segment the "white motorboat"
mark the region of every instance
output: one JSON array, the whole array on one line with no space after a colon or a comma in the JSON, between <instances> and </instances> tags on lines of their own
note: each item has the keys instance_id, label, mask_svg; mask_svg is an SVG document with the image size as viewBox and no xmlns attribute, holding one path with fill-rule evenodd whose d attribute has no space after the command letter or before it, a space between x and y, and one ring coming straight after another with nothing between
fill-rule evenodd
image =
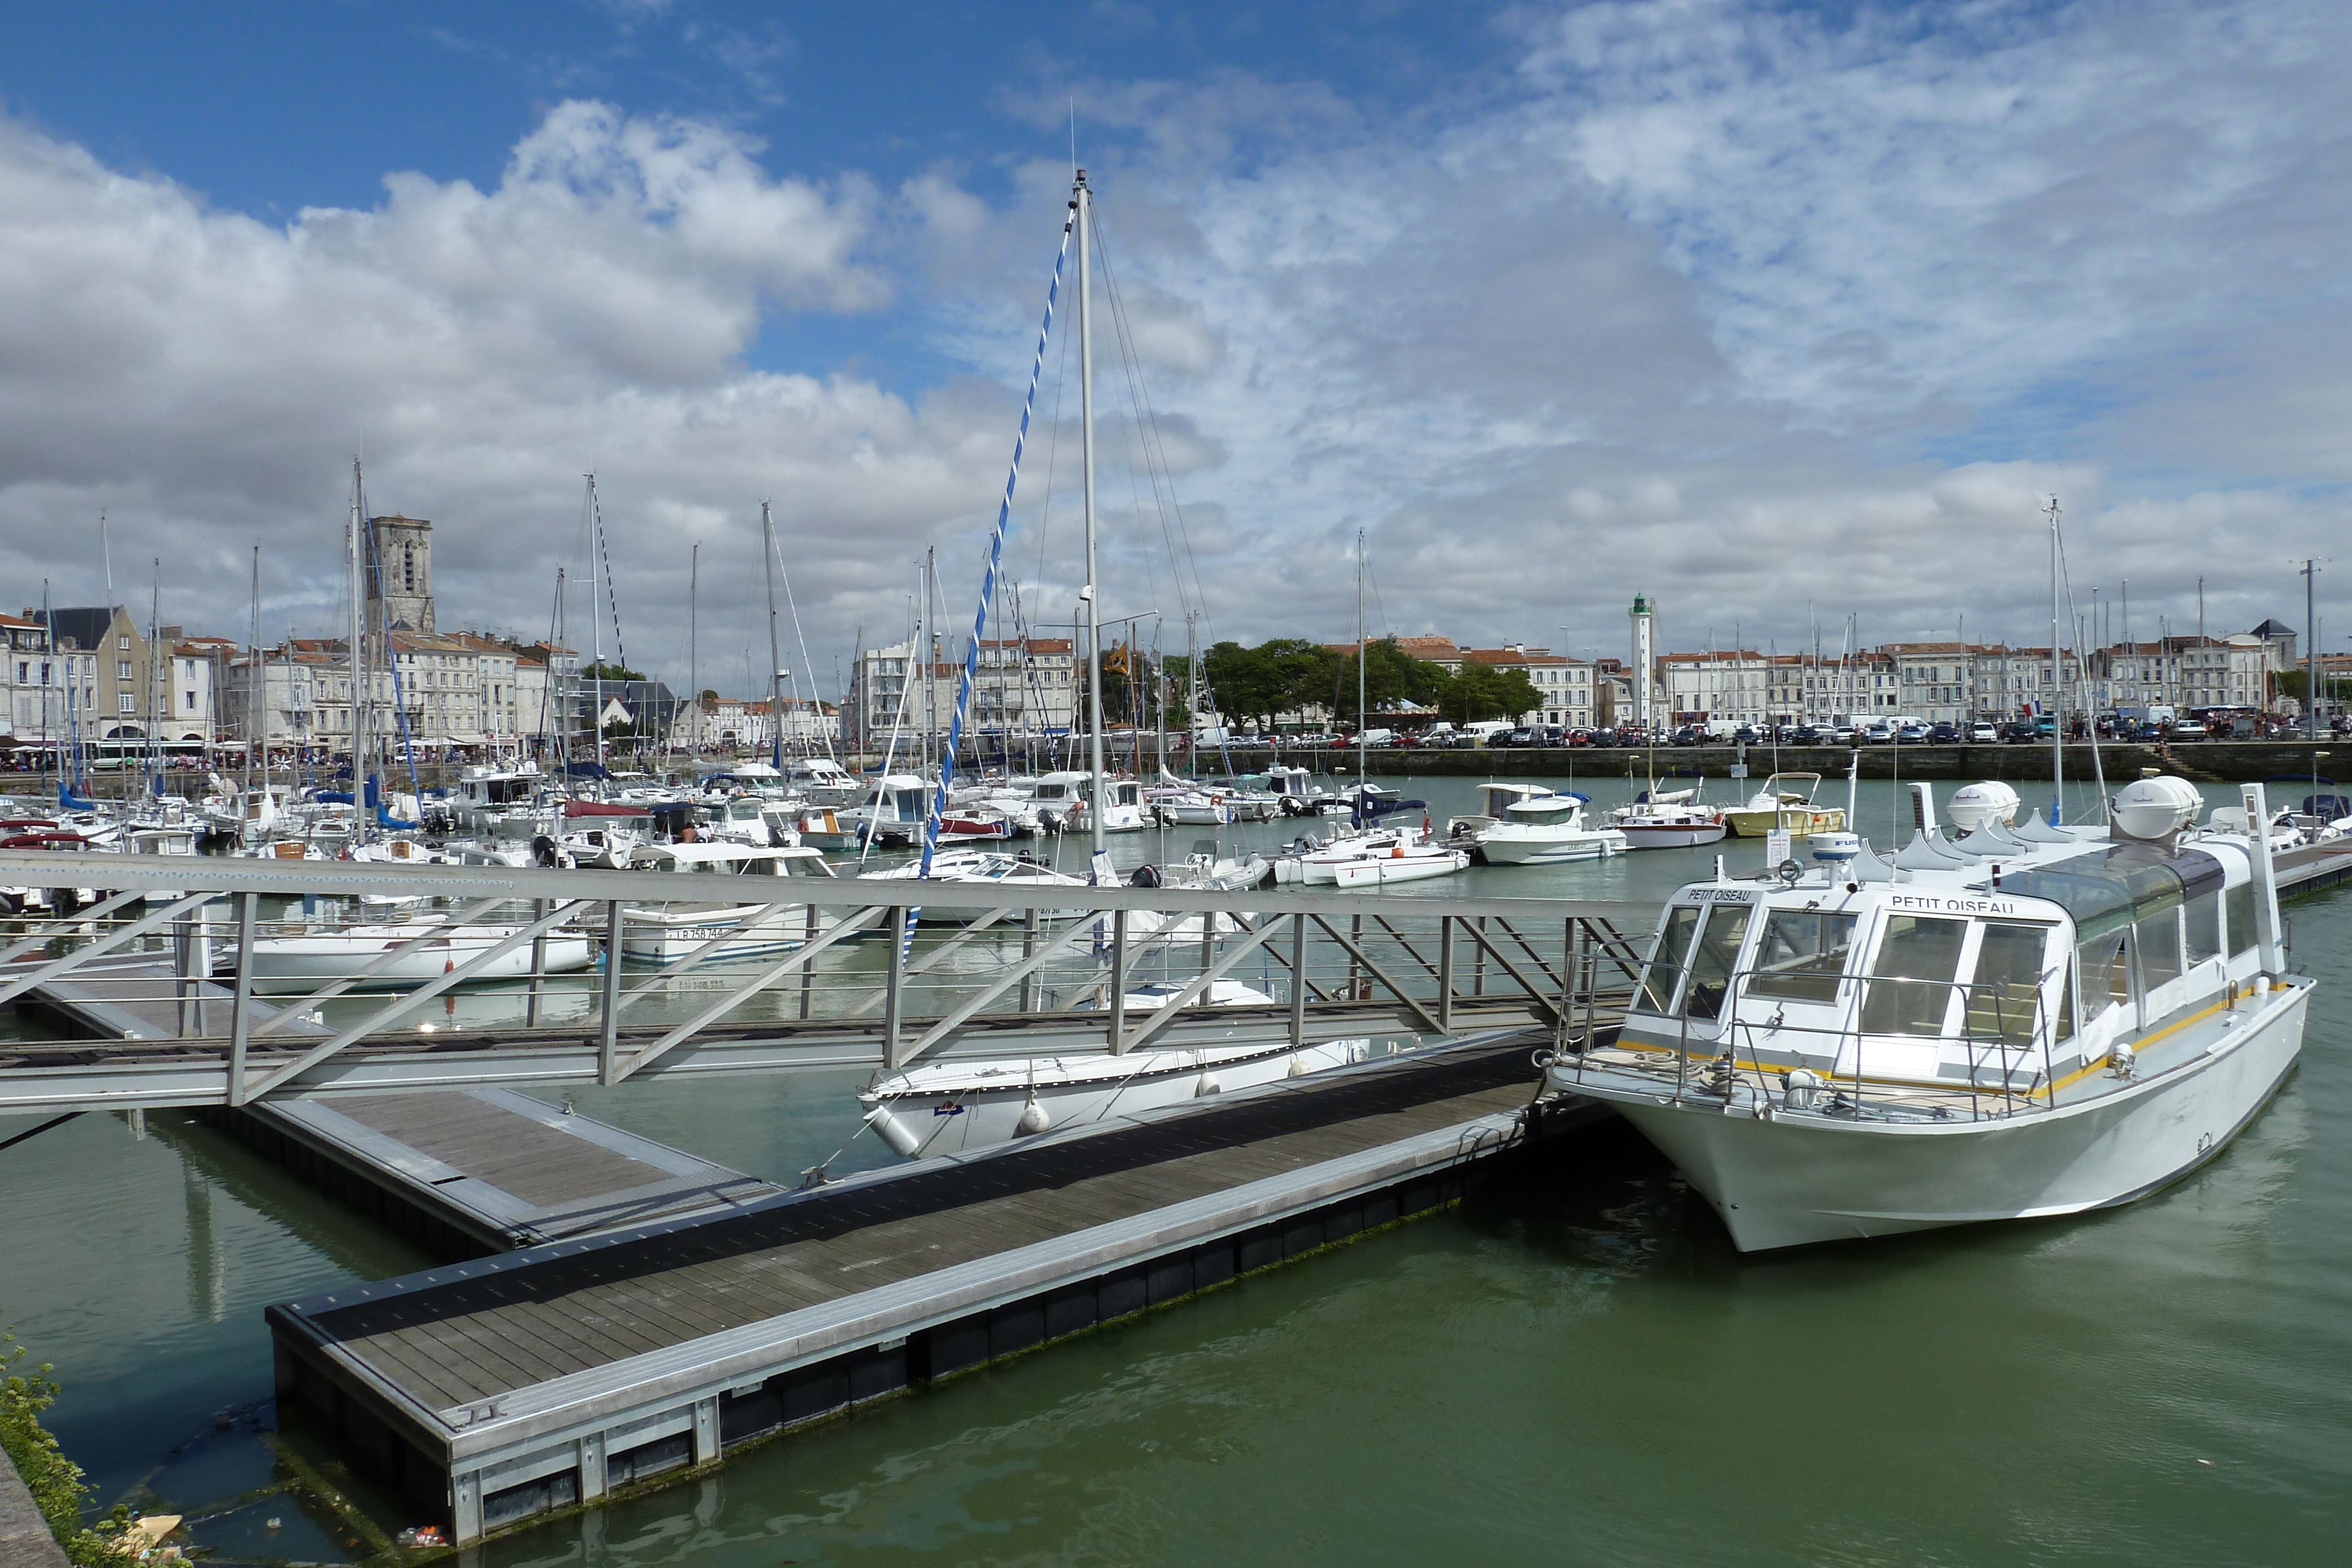
<instances>
[{"instance_id":1,"label":"white motorboat","mask_svg":"<svg viewBox=\"0 0 2352 1568\"><path fill-rule=\"evenodd\" d=\"M1152 819L1161 825L1229 826L1236 820L1233 808L1221 798L1192 787L1178 784L1155 787L1144 792Z\"/></svg>"},{"instance_id":2,"label":"white motorboat","mask_svg":"<svg viewBox=\"0 0 2352 1568\"><path fill-rule=\"evenodd\" d=\"M1630 850L1696 847L1721 841L1729 832L1721 812L1700 804L1698 785L1681 790L1660 790L1654 784L1636 796L1634 800L1609 813L1610 826L1622 835Z\"/></svg>"},{"instance_id":3,"label":"white motorboat","mask_svg":"<svg viewBox=\"0 0 2352 1568\"><path fill-rule=\"evenodd\" d=\"M1079 771L1060 771L1039 776L1030 794L1042 831L1075 831L1090 830L1092 784L1089 773ZM1141 831L1154 821L1142 798L1140 782L1131 779L1108 779L1104 782L1101 831L1106 833Z\"/></svg>"},{"instance_id":4,"label":"white motorboat","mask_svg":"<svg viewBox=\"0 0 2352 1568\"><path fill-rule=\"evenodd\" d=\"M1277 1019L1264 1016L1234 1026L1235 1042L1178 1050L935 1063L886 1076L858 1093L868 1124L893 1151L910 1158L974 1149L1046 1131L1165 1106L1363 1061L1370 1041L1353 1038L1293 1050ZM1274 1009L1275 998L1240 982L1217 980L1196 1006ZM1161 1010L1181 995L1184 985L1166 983L1138 986L1126 991L1122 1007L1129 1015ZM1105 1004L1098 997L1078 1004L1098 1011Z\"/></svg>"},{"instance_id":5,"label":"white motorboat","mask_svg":"<svg viewBox=\"0 0 2352 1568\"><path fill-rule=\"evenodd\" d=\"M810 906L821 889L776 885L773 879L832 879L835 873L819 851L805 847L697 842L640 847L632 857L629 869L667 871L698 877L725 877L724 895L623 907L621 950L626 959L667 963L684 957L720 936L727 939L705 956L730 958L766 956L793 950L806 941Z\"/></svg>"},{"instance_id":6,"label":"white motorboat","mask_svg":"<svg viewBox=\"0 0 2352 1568\"><path fill-rule=\"evenodd\" d=\"M1629 848L1626 835L1613 827L1594 827L1586 821L1583 810L1591 798L1576 791L1553 791L1510 802L1504 809L1501 821L1476 832L1475 842L1487 862L1502 864L1550 864L1594 859L1623 852Z\"/></svg>"},{"instance_id":7,"label":"white motorboat","mask_svg":"<svg viewBox=\"0 0 2352 1568\"><path fill-rule=\"evenodd\" d=\"M1413 826L1361 830L1324 845L1311 837L1299 841L1290 852L1276 856L1272 866L1278 884L1327 885L1349 890L1369 888L1452 874L1466 869L1471 860L1466 849L1430 841Z\"/></svg>"},{"instance_id":8,"label":"white motorboat","mask_svg":"<svg viewBox=\"0 0 2352 1568\"><path fill-rule=\"evenodd\" d=\"M1477 833L1504 821L1507 808L1518 802L1549 795L1554 792L1550 786L1490 780L1476 786L1481 800L1478 810L1449 818L1445 835L1451 841L1475 841Z\"/></svg>"},{"instance_id":9,"label":"white motorboat","mask_svg":"<svg viewBox=\"0 0 2352 1568\"><path fill-rule=\"evenodd\" d=\"M876 844L904 846L920 841L929 810L930 786L921 778L908 774L888 774L877 779L859 805L836 810L836 821Z\"/></svg>"},{"instance_id":10,"label":"white motorboat","mask_svg":"<svg viewBox=\"0 0 2352 1568\"><path fill-rule=\"evenodd\" d=\"M1267 788L1281 816L1308 816L1349 811L1353 802L1349 796L1331 793L1314 785L1312 772L1304 767L1276 765L1266 770Z\"/></svg>"},{"instance_id":11,"label":"white motorboat","mask_svg":"<svg viewBox=\"0 0 2352 1568\"><path fill-rule=\"evenodd\" d=\"M428 920L259 938L252 945L252 988L265 994L305 994L360 973L394 949L406 949L385 968L367 977L359 990L408 989L425 984L474 960L524 928L519 925L470 925L442 930ZM499 980L527 977L532 970L535 946L543 947L547 973L588 969L595 961L594 943L584 934L557 930L540 942L519 943L470 979Z\"/></svg>"},{"instance_id":12,"label":"white motorboat","mask_svg":"<svg viewBox=\"0 0 2352 1568\"><path fill-rule=\"evenodd\" d=\"M886 870L861 873L855 880L860 883L907 883L985 888L1007 893L1081 888L1090 885L1086 878L1062 873L1023 855L996 851L962 847L934 852L928 877L919 859ZM919 918L921 924L961 925L973 917L972 912L949 907L926 905ZM1040 910L1042 919L1063 920L1077 918L1088 912L1082 908ZM919 891L908 891L908 900L920 900Z\"/></svg>"},{"instance_id":13,"label":"white motorboat","mask_svg":"<svg viewBox=\"0 0 2352 1568\"><path fill-rule=\"evenodd\" d=\"M1622 1030L1611 1041L1574 1041L1546 1066L1550 1088L1611 1103L1664 1152L1712 1204L1744 1251L2006 1218L2065 1215L2123 1204L2154 1192L2216 1155L2263 1106L2298 1056L2313 982L2287 972L2260 786L2246 786L2231 831L2194 830L2200 798L2179 779L2149 778L2118 792L2107 828L2059 828L2032 818L2013 829L1992 818L1956 839L1935 829L1926 785L1916 786L1920 830L1900 855L1880 858L1851 834L1815 834L1811 871L1790 865L1770 881L1696 883L1669 899Z\"/></svg>"},{"instance_id":14,"label":"white motorboat","mask_svg":"<svg viewBox=\"0 0 2352 1568\"><path fill-rule=\"evenodd\" d=\"M837 808L855 804L864 796L866 785L832 758L811 757L793 760L785 776L785 786L793 794L814 806Z\"/></svg>"}]
</instances>

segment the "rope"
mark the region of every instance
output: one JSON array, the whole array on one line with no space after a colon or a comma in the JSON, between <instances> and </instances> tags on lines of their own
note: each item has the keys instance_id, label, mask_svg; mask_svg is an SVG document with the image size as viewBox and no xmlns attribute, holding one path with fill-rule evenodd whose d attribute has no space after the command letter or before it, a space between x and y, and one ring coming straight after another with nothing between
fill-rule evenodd
<instances>
[{"instance_id":1,"label":"rope","mask_svg":"<svg viewBox=\"0 0 2352 1568\"><path fill-rule=\"evenodd\" d=\"M971 640L968 645L945 751L940 761L940 777L926 820L919 880L929 880L963 728L976 680L981 643L985 637L1020 470L1058 295L1058 288L1076 214L1074 199L1057 253L1009 471L992 534ZM920 907L908 907L902 941L911 949Z\"/></svg>"}]
</instances>

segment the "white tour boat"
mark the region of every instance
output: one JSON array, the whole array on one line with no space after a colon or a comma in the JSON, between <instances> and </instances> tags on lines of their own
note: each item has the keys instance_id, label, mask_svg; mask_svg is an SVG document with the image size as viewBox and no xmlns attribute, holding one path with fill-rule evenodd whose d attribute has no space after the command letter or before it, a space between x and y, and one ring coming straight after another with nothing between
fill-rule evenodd
<instances>
[{"instance_id":1,"label":"white tour boat","mask_svg":"<svg viewBox=\"0 0 2352 1568\"><path fill-rule=\"evenodd\" d=\"M1914 786L1921 831L1890 861L1846 833L1815 835L1811 871L1789 863L1775 881L1696 883L1671 897L1621 1033L1546 1059L1549 1087L1611 1103L1666 1154L1720 1214L1740 1249L1759 1250L1996 1219L2064 1215L2126 1203L2158 1189L2217 1155L2267 1101L2297 1058L2313 982L2287 972L2260 786L2245 786L2236 831L2193 830L2201 799L2181 779L2149 777L2118 792L2107 828L2059 828L2033 817L2011 830L1991 813L1958 839L1934 830L1926 786Z\"/></svg>"}]
</instances>

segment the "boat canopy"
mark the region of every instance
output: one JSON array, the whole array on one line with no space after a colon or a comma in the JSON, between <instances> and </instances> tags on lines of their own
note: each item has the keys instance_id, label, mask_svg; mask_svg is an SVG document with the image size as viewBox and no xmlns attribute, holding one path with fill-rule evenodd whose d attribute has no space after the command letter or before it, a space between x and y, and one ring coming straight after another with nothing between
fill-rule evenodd
<instances>
[{"instance_id":1,"label":"boat canopy","mask_svg":"<svg viewBox=\"0 0 2352 1568\"><path fill-rule=\"evenodd\" d=\"M2220 859L2198 850L2168 852L2155 844L2114 844L2041 868L2005 875L1998 881L2000 893L2047 900L2063 907L2075 923L2078 941L2086 941L2221 887L2227 875Z\"/></svg>"}]
</instances>

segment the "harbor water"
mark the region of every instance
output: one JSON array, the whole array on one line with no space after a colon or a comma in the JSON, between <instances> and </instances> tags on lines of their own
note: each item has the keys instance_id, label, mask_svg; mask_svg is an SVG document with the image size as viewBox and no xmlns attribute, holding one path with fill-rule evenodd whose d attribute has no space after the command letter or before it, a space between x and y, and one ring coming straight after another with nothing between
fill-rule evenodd
<instances>
[{"instance_id":1,"label":"harbor water","mask_svg":"<svg viewBox=\"0 0 2352 1568\"><path fill-rule=\"evenodd\" d=\"M2320 978L2300 1070L2221 1157L2154 1198L2112 1212L1743 1259L1666 1163L1616 1123L1455 1209L768 1444L715 1476L488 1543L484 1565L1062 1563L1853 1564L1911 1563L2337 1564L2352 1534L2352 896L2337 891L2289 904L2295 963ZM0 1322L66 1386L51 1424L104 1500L189 1512L217 1562L359 1563L412 1519L275 1437L266 1304L432 1261L189 1115L87 1116L0 1154ZM788 1186L820 1161L846 1171L888 1159L858 1128L853 1074L652 1083L575 1093L578 1109ZM1710 869L1713 849L1548 868L1487 868L1373 896L1546 895L1651 900ZM1909 810L1888 784L1862 784L1858 828L1884 845ZM1410 785L1438 821L1474 804L1467 780ZM1759 842L1720 845L1736 873L1761 865ZM1300 830L1285 821L1227 836L1269 843ZM1621 778L1583 784L1603 807L1626 794ZM1172 830L1175 854L1210 831Z\"/></svg>"}]
</instances>

